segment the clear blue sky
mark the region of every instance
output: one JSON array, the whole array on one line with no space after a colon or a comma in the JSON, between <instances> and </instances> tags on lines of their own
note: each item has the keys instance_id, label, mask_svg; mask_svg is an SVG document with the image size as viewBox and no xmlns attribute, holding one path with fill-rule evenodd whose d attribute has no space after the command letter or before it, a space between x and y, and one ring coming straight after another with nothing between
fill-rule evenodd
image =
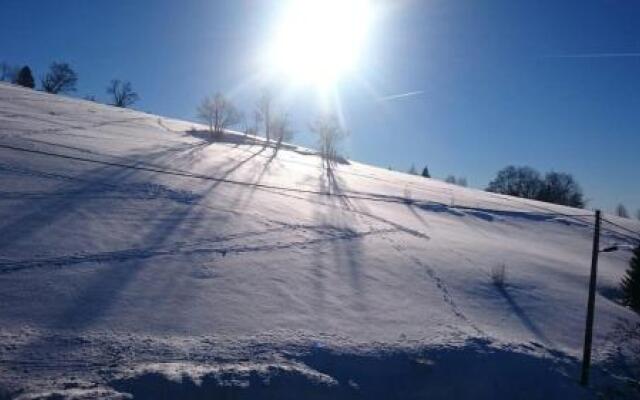
<instances>
[{"instance_id":1,"label":"clear blue sky","mask_svg":"<svg viewBox=\"0 0 640 400\"><path fill-rule=\"evenodd\" d=\"M426 163L436 178L452 174L467 177L471 186L483 188L498 169L509 164L530 165L544 172L551 169L573 173L594 205L610 210L620 201L632 209L640 208L640 2L631 0L538 1L488 0L388 1L373 27L358 73L344 77L338 89L350 137L344 149L355 160L405 170L414 162L419 169ZM105 101L104 88L111 78L129 79L142 97L136 108L164 115L194 120L194 108L204 95L217 91L228 92L241 107L249 109L262 84L250 79L257 74L257 60L283 1L256 0L148 0L64 0L4 0L0 9L0 61L30 65L38 78L53 60L69 61L80 75L78 96L92 94ZM318 111L315 94L301 90L289 94L282 106L290 110L299 131L306 131L307 120ZM414 96L382 101L378 97L421 90ZM304 132L296 139L302 144L312 143Z\"/></svg>"}]
</instances>

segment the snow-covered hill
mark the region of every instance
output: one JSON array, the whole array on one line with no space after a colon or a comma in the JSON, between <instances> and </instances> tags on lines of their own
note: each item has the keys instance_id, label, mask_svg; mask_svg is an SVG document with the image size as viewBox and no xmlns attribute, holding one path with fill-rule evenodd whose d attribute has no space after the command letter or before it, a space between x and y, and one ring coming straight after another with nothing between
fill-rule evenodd
<instances>
[{"instance_id":1,"label":"snow-covered hill","mask_svg":"<svg viewBox=\"0 0 640 400\"><path fill-rule=\"evenodd\" d=\"M593 224L593 212L493 194L351 162L327 172L313 152L290 145L276 153L259 139L229 133L222 142L212 143L192 134L199 125L0 84L0 397L32 398L61 395L73 398L212 398L429 398L590 398L607 389L609 397L638 384L631 355L638 343L639 317L617 303L617 286L628 264L629 250L600 255L594 354L593 389L585 390L577 384L584 326ZM638 240L640 224L606 215L602 245ZM507 274L503 286L496 285L491 275L503 265Z\"/></svg>"}]
</instances>

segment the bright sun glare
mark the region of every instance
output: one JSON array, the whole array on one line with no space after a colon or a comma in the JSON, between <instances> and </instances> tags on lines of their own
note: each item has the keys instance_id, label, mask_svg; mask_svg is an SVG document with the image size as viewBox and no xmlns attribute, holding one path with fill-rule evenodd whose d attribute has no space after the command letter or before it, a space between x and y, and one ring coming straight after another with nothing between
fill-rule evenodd
<instances>
[{"instance_id":1,"label":"bright sun glare","mask_svg":"<svg viewBox=\"0 0 640 400\"><path fill-rule=\"evenodd\" d=\"M296 84L311 85L319 89L327 89L334 85L340 77L354 69L357 65L370 26L372 10L368 0L291 0L278 23L269 53L270 67L277 73Z\"/></svg>"}]
</instances>

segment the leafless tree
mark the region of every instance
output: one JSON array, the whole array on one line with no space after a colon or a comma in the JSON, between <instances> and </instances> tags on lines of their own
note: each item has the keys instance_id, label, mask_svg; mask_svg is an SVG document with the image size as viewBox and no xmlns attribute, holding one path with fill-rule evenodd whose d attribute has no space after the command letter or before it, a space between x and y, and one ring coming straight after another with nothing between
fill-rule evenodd
<instances>
[{"instance_id":1,"label":"leafless tree","mask_svg":"<svg viewBox=\"0 0 640 400\"><path fill-rule=\"evenodd\" d=\"M626 208L622 203L618 204L615 210L615 214L619 217L624 218L629 218L629 214Z\"/></svg>"},{"instance_id":2,"label":"leafless tree","mask_svg":"<svg viewBox=\"0 0 640 400\"><path fill-rule=\"evenodd\" d=\"M337 159L338 158L337 149L339 142L348 134L342 127L337 117L332 114L328 114L319 117L310 124L310 130L318 136L318 143L320 155L328 168L331 168Z\"/></svg>"},{"instance_id":3,"label":"leafless tree","mask_svg":"<svg viewBox=\"0 0 640 400\"><path fill-rule=\"evenodd\" d=\"M243 112L239 112L238 121L238 123L241 127L243 133L244 133L245 137L251 134L251 129L252 129L245 113Z\"/></svg>"},{"instance_id":4,"label":"leafless tree","mask_svg":"<svg viewBox=\"0 0 640 400\"><path fill-rule=\"evenodd\" d=\"M131 83L128 81L122 81L118 79L114 79L109 84L106 91L108 95L110 95L113 102L112 104L117 107L125 108L135 103L139 98L138 94L133 91Z\"/></svg>"},{"instance_id":5,"label":"leafless tree","mask_svg":"<svg viewBox=\"0 0 640 400\"><path fill-rule=\"evenodd\" d=\"M259 118L264 125L264 130L267 144L270 142L271 136L272 115L273 101L273 96L271 92L267 89L263 89L259 99L257 103L257 115L259 115Z\"/></svg>"},{"instance_id":6,"label":"leafless tree","mask_svg":"<svg viewBox=\"0 0 640 400\"><path fill-rule=\"evenodd\" d=\"M640 209L638 209L636 215L637 220L639 220L640 222Z\"/></svg>"},{"instance_id":7,"label":"leafless tree","mask_svg":"<svg viewBox=\"0 0 640 400\"><path fill-rule=\"evenodd\" d=\"M222 136L225 129L240 122L240 115L232 103L225 98L220 92L211 97L205 97L198 108L197 111L199 118L208 124L210 132L218 137Z\"/></svg>"},{"instance_id":8,"label":"leafless tree","mask_svg":"<svg viewBox=\"0 0 640 400\"><path fill-rule=\"evenodd\" d=\"M262 119L261 114L257 109L253 113L253 124L250 129L251 133L252 134L256 136L257 136L260 129L262 123Z\"/></svg>"},{"instance_id":9,"label":"leafless tree","mask_svg":"<svg viewBox=\"0 0 640 400\"><path fill-rule=\"evenodd\" d=\"M468 185L467 179L464 177L458 177L456 183L459 186L463 187L467 187Z\"/></svg>"},{"instance_id":10,"label":"leafless tree","mask_svg":"<svg viewBox=\"0 0 640 400\"><path fill-rule=\"evenodd\" d=\"M416 175L418 174L417 172L417 168L416 170L415 164L412 164L408 171L408 174L412 175Z\"/></svg>"},{"instance_id":11,"label":"leafless tree","mask_svg":"<svg viewBox=\"0 0 640 400\"><path fill-rule=\"evenodd\" d=\"M273 117L271 125L273 136L276 141L276 149L279 149L281 146L283 141L289 141L293 138L294 132L291 128L290 120L287 113L281 113L274 117Z\"/></svg>"},{"instance_id":12,"label":"leafless tree","mask_svg":"<svg viewBox=\"0 0 640 400\"><path fill-rule=\"evenodd\" d=\"M17 76L19 69L19 67L13 66L5 62L1 62L3 63L0 63L0 81L3 81L14 82Z\"/></svg>"},{"instance_id":13,"label":"leafless tree","mask_svg":"<svg viewBox=\"0 0 640 400\"><path fill-rule=\"evenodd\" d=\"M72 92L76 90L76 85L78 77L75 71L66 63L55 63L55 62L50 65L50 70L41 81L42 87L44 91L52 94Z\"/></svg>"},{"instance_id":14,"label":"leafless tree","mask_svg":"<svg viewBox=\"0 0 640 400\"><path fill-rule=\"evenodd\" d=\"M448 183L453 184L457 184L457 181L455 176L454 175L450 175L445 178L445 182Z\"/></svg>"}]
</instances>

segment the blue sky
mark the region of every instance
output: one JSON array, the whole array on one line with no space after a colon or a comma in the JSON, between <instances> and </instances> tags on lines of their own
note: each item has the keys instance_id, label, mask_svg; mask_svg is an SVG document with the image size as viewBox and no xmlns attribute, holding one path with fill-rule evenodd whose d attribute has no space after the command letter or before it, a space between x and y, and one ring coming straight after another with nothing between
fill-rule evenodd
<instances>
[{"instance_id":1,"label":"blue sky","mask_svg":"<svg viewBox=\"0 0 640 400\"><path fill-rule=\"evenodd\" d=\"M357 72L344 76L337 89L350 136L344 151L355 160L406 171L413 162L419 168L427 164L435 177L465 176L473 187L483 188L499 169L509 164L532 166L542 171L553 170L573 172L591 201L590 205L611 210L620 201L633 210L640 206L640 2L628 0L543 1L378 1L380 13L373 26ZM142 98L135 108L173 117L195 120L195 107L204 95L219 91L227 93L247 111L263 84L251 79L259 73L261 55L284 2L273 0L187 0L183 1L101 0L4 0L0 17L0 61L30 65L37 76L41 76L52 61L65 60L80 73L78 96L92 94L105 101L104 88L111 78L129 79ZM303 87L282 98L281 107L289 111L299 132L298 143L311 144L306 122L319 111L316 93ZM421 94L382 101L381 97L416 91Z\"/></svg>"}]
</instances>

